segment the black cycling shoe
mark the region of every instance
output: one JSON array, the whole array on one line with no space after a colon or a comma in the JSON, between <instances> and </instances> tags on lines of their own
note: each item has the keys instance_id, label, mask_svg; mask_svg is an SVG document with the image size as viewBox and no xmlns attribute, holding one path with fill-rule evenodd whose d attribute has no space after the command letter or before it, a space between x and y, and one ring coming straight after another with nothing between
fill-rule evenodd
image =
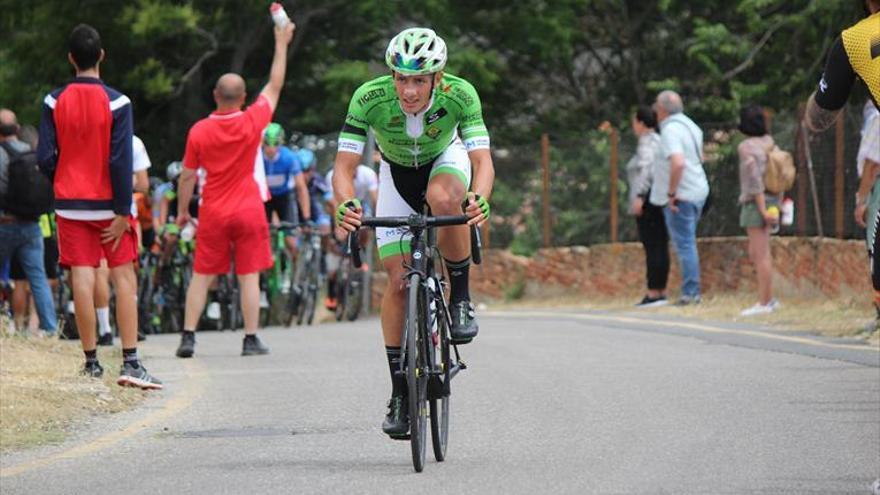
<instances>
[{"instance_id":1,"label":"black cycling shoe","mask_svg":"<svg viewBox=\"0 0 880 495\"><path fill-rule=\"evenodd\" d=\"M476 319L474 304L466 300L453 304L450 308L452 322L450 331L453 344L466 344L470 342L477 336L479 329Z\"/></svg>"},{"instance_id":2,"label":"black cycling shoe","mask_svg":"<svg viewBox=\"0 0 880 495\"><path fill-rule=\"evenodd\" d=\"M269 354L269 348L262 343L256 335L247 335L243 341L243 345L242 356L261 355Z\"/></svg>"},{"instance_id":3,"label":"black cycling shoe","mask_svg":"<svg viewBox=\"0 0 880 495\"><path fill-rule=\"evenodd\" d=\"M392 439L403 440L409 439L410 428L410 424L408 412L408 401L406 396L400 395L392 396L388 403L388 412L383 422L382 426L383 432L390 436Z\"/></svg>"},{"instance_id":4,"label":"black cycling shoe","mask_svg":"<svg viewBox=\"0 0 880 495\"><path fill-rule=\"evenodd\" d=\"M104 370L98 361L89 362L87 361L81 371L81 375L93 378L100 378L103 376Z\"/></svg>"},{"instance_id":5,"label":"black cycling shoe","mask_svg":"<svg viewBox=\"0 0 880 495\"><path fill-rule=\"evenodd\" d=\"M194 353L195 339L195 332L183 331L181 334L181 341L178 348L176 352L176 356L180 358L188 358L192 357Z\"/></svg>"}]
</instances>

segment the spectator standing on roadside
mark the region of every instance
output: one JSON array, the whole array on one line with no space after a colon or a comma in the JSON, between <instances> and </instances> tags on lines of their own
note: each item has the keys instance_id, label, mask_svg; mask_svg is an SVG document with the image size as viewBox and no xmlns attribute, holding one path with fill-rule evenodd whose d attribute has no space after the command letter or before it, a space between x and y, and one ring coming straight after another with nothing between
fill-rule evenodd
<instances>
[{"instance_id":1,"label":"spectator standing on roadside","mask_svg":"<svg viewBox=\"0 0 880 495\"><path fill-rule=\"evenodd\" d=\"M753 105L741 108L739 130L747 137L738 146L740 191L739 202L741 208L740 215L740 227L747 230L749 258L755 267L757 277L758 303L740 312L742 316L751 316L771 313L779 307L779 303L772 295L772 259L770 245L771 227L779 222L778 207L780 203L780 195L775 195L765 192L764 178L769 158L769 153L775 145L775 140L768 134L764 112L760 106ZM777 214L773 215L767 210L772 206L777 207Z\"/></svg>"},{"instance_id":2,"label":"spectator standing on roadside","mask_svg":"<svg viewBox=\"0 0 880 495\"><path fill-rule=\"evenodd\" d=\"M30 284L40 322L40 329L53 336L57 329L57 319L45 268L43 235L38 217L30 218L14 215L10 212L0 209L0 265L14 256L20 265L24 276ZM30 151L31 147L17 138L19 127L15 114L10 109L0 109L0 197L7 198L9 188L17 186L10 183L10 167L15 156ZM26 166L21 161L17 166Z\"/></svg>"},{"instance_id":3,"label":"spectator standing on roadside","mask_svg":"<svg viewBox=\"0 0 880 495\"><path fill-rule=\"evenodd\" d=\"M246 110L242 110L246 97L245 80L239 74L229 73L218 78L213 94L217 107L212 114L196 123L189 131L184 159L184 167L179 179L177 223L182 226L190 220L189 204L197 178L197 169L204 168L208 175L202 191L193 275L187 292L184 326L176 355L184 359L194 355L196 326L205 306L208 290L217 275L228 273L234 255L234 268L239 281L242 313L245 327L242 355L266 354L270 351L256 336L260 307L259 272L272 266L268 225L264 209L262 191L255 173L263 131L270 123L284 84L288 46L293 37L294 26L291 21L284 28L276 27L274 54L268 82L254 102Z\"/></svg>"},{"instance_id":4,"label":"spectator standing on roadside","mask_svg":"<svg viewBox=\"0 0 880 495\"><path fill-rule=\"evenodd\" d=\"M864 117L861 141L857 156L857 171L860 179L858 189L856 193L856 204L854 215L856 222L862 227L867 229L866 238L866 243L870 257L875 248L875 242L880 226L880 183L877 179L880 175L880 110L869 100L864 107ZM875 266L871 269L874 287L880 287L880 268ZM880 327L880 303L875 303L877 314L874 327ZM876 258L871 257L871 263L877 263Z\"/></svg>"},{"instance_id":5,"label":"spectator standing on roadside","mask_svg":"<svg viewBox=\"0 0 880 495\"><path fill-rule=\"evenodd\" d=\"M654 106L661 128L664 162L656 168L650 198L652 203L665 205L664 214L669 234L674 244L681 269L682 282L681 297L676 305L682 306L701 302L700 269L696 235L697 226L709 193L709 185L702 164L702 130L684 113L684 107L681 96L674 91L666 90L658 95Z\"/></svg>"},{"instance_id":6,"label":"spectator standing on roadside","mask_svg":"<svg viewBox=\"0 0 880 495\"><path fill-rule=\"evenodd\" d=\"M657 115L651 107L639 107L632 119L632 129L638 140L637 152L630 160L626 167L629 190L630 213L636 217L639 238L645 250L646 260L647 293L636 306L642 308L665 306L668 302L666 294L670 262L668 243L669 239L662 206L651 202L649 198L656 164L664 159L661 138L656 131L657 125Z\"/></svg>"},{"instance_id":7,"label":"spectator standing on roadside","mask_svg":"<svg viewBox=\"0 0 880 495\"><path fill-rule=\"evenodd\" d=\"M105 55L98 32L91 26L79 24L70 33L68 59L76 71L76 78L48 94L43 101L38 157L42 170L53 179L61 266L70 266L77 326L86 360L83 372L86 376L99 377L104 373L96 354L95 288L96 269L104 257L107 261L116 291L116 318L122 342L123 365L116 383L148 389L162 389L161 381L150 375L139 360L137 352L137 328L136 279L133 262L137 256L137 242L131 215L132 185L132 104L125 95L105 85L100 78L99 67Z\"/></svg>"}]
</instances>

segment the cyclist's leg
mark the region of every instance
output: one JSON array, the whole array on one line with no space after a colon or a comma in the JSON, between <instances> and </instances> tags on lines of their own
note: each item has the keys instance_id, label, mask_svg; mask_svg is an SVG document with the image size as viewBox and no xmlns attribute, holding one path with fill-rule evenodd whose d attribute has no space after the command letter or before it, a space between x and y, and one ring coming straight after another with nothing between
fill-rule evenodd
<instances>
[{"instance_id":1,"label":"cyclist's leg","mask_svg":"<svg viewBox=\"0 0 880 495\"><path fill-rule=\"evenodd\" d=\"M445 260L450 282L450 307L452 315L451 330L453 340L459 343L467 343L477 335L478 329L473 306L470 302L469 284L470 252L470 231L467 225L439 229L438 241L440 251ZM463 203L470 184L471 170L470 160L462 143L457 139L435 162L432 169L426 197L434 215L461 215Z\"/></svg>"},{"instance_id":2,"label":"cyclist's leg","mask_svg":"<svg viewBox=\"0 0 880 495\"><path fill-rule=\"evenodd\" d=\"M403 265L407 261L411 250L410 236L404 228L376 228L376 237L379 255L388 275L388 284L383 294L381 313L383 337L392 385L392 391L388 412L383 423L383 431L390 434L397 434L408 430L407 401L401 399L407 392L405 376L400 372L401 356L401 336L405 318L406 297L405 272ZM376 215L380 217L387 216L406 216L412 214L414 210L398 190L419 193L409 195L421 197L423 190L413 191L422 188L423 182L415 172L406 172L408 177L397 179L401 182L395 186L395 179L388 164L383 161L380 166L380 185Z\"/></svg>"},{"instance_id":3,"label":"cyclist's leg","mask_svg":"<svg viewBox=\"0 0 880 495\"><path fill-rule=\"evenodd\" d=\"M426 199L434 215L459 215L463 213L461 205L464 201L470 184L471 170L470 160L464 147L460 140L455 140L435 162L432 169L426 195ZM470 261L470 245L469 228L465 225L439 229L438 242L441 253L447 261L457 265ZM452 303L467 299L467 286L456 288L456 279L450 280L453 286L451 293Z\"/></svg>"}]
</instances>

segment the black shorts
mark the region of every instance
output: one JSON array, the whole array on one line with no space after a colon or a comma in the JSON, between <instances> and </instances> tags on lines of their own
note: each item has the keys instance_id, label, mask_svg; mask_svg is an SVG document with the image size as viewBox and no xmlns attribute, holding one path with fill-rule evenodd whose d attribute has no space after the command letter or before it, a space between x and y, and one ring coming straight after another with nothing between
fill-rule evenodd
<instances>
[{"instance_id":1,"label":"black shorts","mask_svg":"<svg viewBox=\"0 0 880 495\"><path fill-rule=\"evenodd\" d=\"M267 218L271 225L272 219L272 213L275 212L278 216L279 220L283 222L294 222L294 213L292 208L289 194L282 194L284 195L272 196L271 199L264 204Z\"/></svg>"},{"instance_id":2,"label":"black shorts","mask_svg":"<svg viewBox=\"0 0 880 495\"><path fill-rule=\"evenodd\" d=\"M58 279L58 264L59 254L57 242L54 238L44 238L44 262L46 274L48 279ZM10 264L10 279L15 280L24 280L27 278L21 265L17 257L13 257Z\"/></svg>"}]
</instances>

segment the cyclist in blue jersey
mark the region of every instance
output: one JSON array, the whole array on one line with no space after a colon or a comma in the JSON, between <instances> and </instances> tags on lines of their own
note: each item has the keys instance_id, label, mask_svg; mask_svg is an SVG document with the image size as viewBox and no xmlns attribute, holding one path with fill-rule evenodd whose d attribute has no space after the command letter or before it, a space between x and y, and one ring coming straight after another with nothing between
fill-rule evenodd
<instances>
[{"instance_id":1,"label":"cyclist in blue jersey","mask_svg":"<svg viewBox=\"0 0 880 495\"><path fill-rule=\"evenodd\" d=\"M271 197L265 204L267 219L270 224L274 224L273 213L277 216L279 222L294 222L294 210L291 201L295 190L304 219L311 219L311 213L310 194L301 169L301 164L295 153L284 145L285 135L283 127L276 123L272 123L264 130L263 144L261 149L266 178ZM296 241L292 231L287 231L285 237L285 244L293 257L296 253Z\"/></svg>"},{"instance_id":2,"label":"cyclist in blue jersey","mask_svg":"<svg viewBox=\"0 0 880 495\"><path fill-rule=\"evenodd\" d=\"M333 196L332 189L321 175L315 169L317 162L314 152L307 149L300 149L296 153L303 171L304 181L307 187L310 203L311 220L322 234L329 234L331 230L331 218L329 213L333 206ZM300 214L300 221L303 222L309 219L308 215ZM302 196L298 192L299 204L302 205Z\"/></svg>"}]
</instances>

